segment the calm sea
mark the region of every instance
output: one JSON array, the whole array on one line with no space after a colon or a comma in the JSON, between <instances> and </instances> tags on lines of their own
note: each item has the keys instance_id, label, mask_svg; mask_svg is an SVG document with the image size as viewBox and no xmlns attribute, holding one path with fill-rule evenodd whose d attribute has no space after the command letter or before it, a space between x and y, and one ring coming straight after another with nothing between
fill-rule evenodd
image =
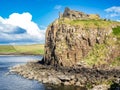
<instances>
[{"instance_id":1,"label":"calm sea","mask_svg":"<svg viewBox=\"0 0 120 90\"><path fill-rule=\"evenodd\" d=\"M85 90L80 88L80 87L60 86L59 87L51 86L46 85L33 80L29 80L22 77L18 75L13 74L11 75L6 75L6 74L9 70L9 68L15 65L20 64L24 64L29 61L34 60L41 60L42 56L0 56L0 90Z\"/></svg>"}]
</instances>

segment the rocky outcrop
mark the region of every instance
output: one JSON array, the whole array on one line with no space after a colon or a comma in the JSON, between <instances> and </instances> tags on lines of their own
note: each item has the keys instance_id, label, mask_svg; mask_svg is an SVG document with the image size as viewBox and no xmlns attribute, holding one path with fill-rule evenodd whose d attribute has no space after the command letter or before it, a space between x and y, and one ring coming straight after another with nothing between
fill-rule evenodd
<instances>
[{"instance_id":1,"label":"rocky outcrop","mask_svg":"<svg viewBox=\"0 0 120 90\"><path fill-rule=\"evenodd\" d=\"M115 57L119 56L120 54L119 50L112 44L106 45L107 41L115 41L116 39L110 34L113 32L112 29L113 28L117 26L119 24L110 23L106 21L93 20L93 21L88 20L84 21L80 20L74 20L68 19L70 20L61 19L57 19L56 21L51 24L48 28L46 32L45 51L45 53L43 61L45 64L59 66L71 66L76 64L80 62L80 60L82 64L86 64L87 63L83 63L90 53L91 52L93 51L93 55L95 52L94 47L102 45L102 47L107 48L105 52L103 50L104 58L99 58L104 60L107 62ZM71 11L67 8L66 8L64 12L63 17L68 17L73 13L82 14L81 12ZM73 25L70 23L66 23L69 22L76 23L77 21L77 25ZM100 26L105 23L105 25L108 24L107 26ZM87 17L87 15L84 16L84 13L83 16L85 17ZM90 25L89 23L86 23L90 21ZM78 23L79 21L80 23L79 25ZM114 55L115 53L116 51L116 55ZM66 14L69 13L69 15ZM100 52L99 50L98 53ZM111 56L112 54L112 58ZM96 55L95 57L97 57ZM114 52L111 52L112 51Z\"/></svg>"},{"instance_id":2,"label":"rocky outcrop","mask_svg":"<svg viewBox=\"0 0 120 90\"><path fill-rule=\"evenodd\" d=\"M88 90L85 88L90 88L95 87L91 90L108 90L108 88L117 88L115 89L109 89L112 90L119 90L120 88L119 84L120 80L120 70L118 69L108 69L100 70L93 68L95 69L92 69L84 67L77 66L69 68L68 67L64 68L63 67L59 68L55 68L52 66L42 65L37 62L30 62L24 65L18 65L11 68L10 71L12 73L16 73L24 77L25 78L32 80L33 79L46 84L55 85L64 85L68 86L72 85L77 86L81 86L76 90L81 90L80 87L85 87L84 90ZM115 85L110 87L110 85L106 85L103 83L111 83L117 82L115 83L119 85L115 87ZM102 83L102 85L99 85L100 83ZM97 85L98 85L99 86L95 86Z\"/></svg>"}]
</instances>

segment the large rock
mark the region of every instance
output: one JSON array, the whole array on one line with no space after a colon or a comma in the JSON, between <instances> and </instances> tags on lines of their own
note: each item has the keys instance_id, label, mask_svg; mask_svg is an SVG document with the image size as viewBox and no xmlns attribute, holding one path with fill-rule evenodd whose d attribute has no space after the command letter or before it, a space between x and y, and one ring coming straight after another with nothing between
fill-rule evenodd
<instances>
[{"instance_id":1,"label":"large rock","mask_svg":"<svg viewBox=\"0 0 120 90\"><path fill-rule=\"evenodd\" d=\"M108 90L109 86L105 85L98 85L93 88L90 90Z\"/></svg>"},{"instance_id":2,"label":"large rock","mask_svg":"<svg viewBox=\"0 0 120 90\"><path fill-rule=\"evenodd\" d=\"M73 25L66 23L66 21L59 19L58 19L50 25L49 26L47 29L46 33L45 48L45 54L43 59L43 63L48 65L61 66L71 66L76 64L81 61L85 61L84 60L90 52L92 52L91 50L93 50L93 55L95 53L103 52L105 53L100 53L101 55L105 54L103 59L99 54L98 56L101 59L106 61L110 59L113 59L114 57L115 52L117 52L116 55L117 57L119 53L119 51L120 50L116 49L117 51L113 50L115 49L115 47L111 45L112 46L106 46L104 47L108 50L100 51L101 50L94 52L95 50L94 49L95 45L102 45L101 47L102 49L103 45L107 42L105 41L110 38L110 41L114 41L114 40L110 35L112 32L112 27L116 27L118 25L116 24L109 24L109 22L105 21L100 21L104 23L100 23L103 24L107 22L108 25L107 26L101 25L99 25L99 20L97 21L90 22L90 23L86 25L86 23L89 21L80 21L83 25L85 22L85 26L77 23L77 25ZM77 17L77 14L82 14L82 13L76 11L72 11L68 8L66 8L64 13L63 16L66 17L70 17L68 16L72 13L76 15L75 17ZM86 17L89 15L83 14L83 16ZM74 21L74 20L69 19L72 21L70 22ZM97 54L96 55L95 57L97 57ZM108 51L108 52L105 51L109 50ZM98 48L97 46L96 48Z\"/></svg>"}]
</instances>

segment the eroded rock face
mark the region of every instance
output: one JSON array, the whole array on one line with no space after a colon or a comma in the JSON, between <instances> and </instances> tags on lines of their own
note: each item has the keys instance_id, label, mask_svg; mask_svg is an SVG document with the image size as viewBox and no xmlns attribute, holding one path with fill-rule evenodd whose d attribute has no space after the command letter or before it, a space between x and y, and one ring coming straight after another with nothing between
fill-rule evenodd
<instances>
[{"instance_id":1,"label":"eroded rock face","mask_svg":"<svg viewBox=\"0 0 120 90\"><path fill-rule=\"evenodd\" d=\"M104 46L105 42L106 44L107 39L110 39L112 41L116 40L109 36L112 32L112 28L117 26L115 25L110 25L107 27L99 27L101 26L95 27L87 27L87 28L83 26L83 27L80 25L72 25L64 23L60 23L58 19L49 26L46 32L45 50L45 54L43 60L44 64L58 66L72 66L77 64L78 62L83 61L92 50L94 51L94 49L93 49L96 44L98 45L102 45L103 43L104 48L108 48L104 50L103 49L104 54L103 52L102 55L105 54L103 58L100 57L100 59L106 62L111 59L114 59L114 57L119 55L120 53L117 47L117 50L116 47L111 45L109 46ZM101 51L97 51L97 47L95 51L99 54ZM65 12L69 11L69 9L66 11ZM95 59L97 56L96 54ZM93 52L92 54L94 54ZM91 58L90 60L92 60ZM118 53L115 53L116 52ZM99 65L99 62L98 63Z\"/></svg>"},{"instance_id":2,"label":"eroded rock face","mask_svg":"<svg viewBox=\"0 0 120 90\"><path fill-rule=\"evenodd\" d=\"M99 44L105 43L104 42L105 36L109 34L108 30L104 29L106 28L100 28L99 30L95 28L91 28L87 30L85 28L77 27L72 26L63 24L53 24L47 29L46 36L45 53L45 58L44 56L45 62L45 63L49 64L58 65L69 66L74 65L85 57L96 43ZM111 31L111 29L109 29L110 33Z\"/></svg>"}]
</instances>

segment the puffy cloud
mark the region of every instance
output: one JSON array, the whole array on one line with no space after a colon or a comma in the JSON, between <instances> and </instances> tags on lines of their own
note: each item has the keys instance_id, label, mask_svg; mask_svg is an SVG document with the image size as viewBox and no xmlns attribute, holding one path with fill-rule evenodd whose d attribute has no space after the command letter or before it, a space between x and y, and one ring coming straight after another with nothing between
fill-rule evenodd
<instances>
[{"instance_id":1,"label":"puffy cloud","mask_svg":"<svg viewBox=\"0 0 120 90\"><path fill-rule=\"evenodd\" d=\"M29 13L27 12L22 14L16 13L14 13L9 16L9 18L4 18L0 17L0 43L10 43L8 44L13 43L18 44L25 43L23 44L30 43L43 43L45 39L45 30L40 30L38 26L35 22L32 21L32 15Z\"/></svg>"},{"instance_id":2,"label":"puffy cloud","mask_svg":"<svg viewBox=\"0 0 120 90\"><path fill-rule=\"evenodd\" d=\"M120 16L120 6L115 6L105 9L106 12L109 13L109 16L112 17Z\"/></svg>"},{"instance_id":3,"label":"puffy cloud","mask_svg":"<svg viewBox=\"0 0 120 90\"><path fill-rule=\"evenodd\" d=\"M62 8L62 5L57 5L53 8L58 10Z\"/></svg>"}]
</instances>

